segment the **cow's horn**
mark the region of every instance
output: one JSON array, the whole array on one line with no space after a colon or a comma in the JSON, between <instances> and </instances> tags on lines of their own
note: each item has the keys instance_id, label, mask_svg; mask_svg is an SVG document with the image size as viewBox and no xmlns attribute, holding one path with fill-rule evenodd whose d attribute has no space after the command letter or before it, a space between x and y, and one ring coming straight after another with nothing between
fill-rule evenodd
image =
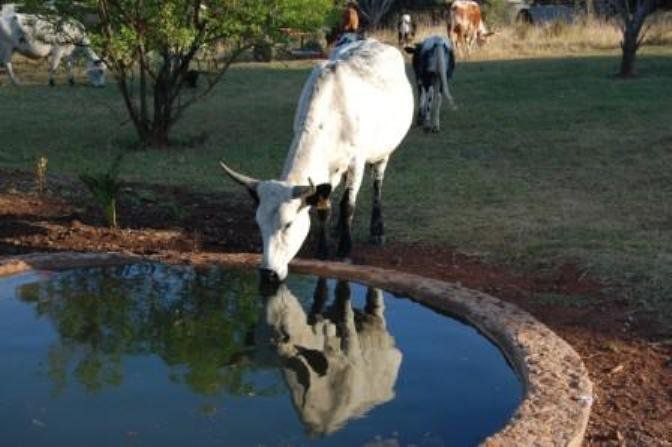
<instances>
[{"instance_id":1,"label":"cow's horn","mask_svg":"<svg viewBox=\"0 0 672 447\"><path fill-rule=\"evenodd\" d=\"M315 193L318 190L309 176L308 181L310 186L294 186L292 192L292 197L295 199L303 199L308 197Z\"/></svg>"},{"instance_id":2,"label":"cow's horn","mask_svg":"<svg viewBox=\"0 0 672 447\"><path fill-rule=\"evenodd\" d=\"M256 190L259 180L247 176L239 173L228 167L223 161L219 161L220 165L223 169L233 180L242 185L252 190Z\"/></svg>"}]
</instances>

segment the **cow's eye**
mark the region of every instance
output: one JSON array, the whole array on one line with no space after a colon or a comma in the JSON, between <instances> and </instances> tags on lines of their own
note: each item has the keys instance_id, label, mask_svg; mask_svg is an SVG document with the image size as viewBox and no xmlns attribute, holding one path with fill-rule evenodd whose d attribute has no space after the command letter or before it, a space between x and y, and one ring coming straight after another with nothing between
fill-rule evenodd
<instances>
[{"instance_id":1,"label":"cow's eye","mask_svg":"<svg viewBox=\"0 0 672 447\"><path fill-rule=\"evenodd\" d=\"M292 223L293 222L290 222L284 225L284 229L285 231L289 229L291 227Z\"/></svg>"}]
</instances>

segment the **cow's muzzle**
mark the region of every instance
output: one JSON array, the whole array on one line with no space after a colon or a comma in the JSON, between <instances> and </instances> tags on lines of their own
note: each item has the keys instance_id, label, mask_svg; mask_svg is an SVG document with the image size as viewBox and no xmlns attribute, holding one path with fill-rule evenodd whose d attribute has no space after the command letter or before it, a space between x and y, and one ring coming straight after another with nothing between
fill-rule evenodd
<instances>
[{"instance_id":1,"label":"cow's muzzle","mask_svg":"<svg viewBox=\"0 0 672 447\"><path fill-rule=\"evenodd\" d=\"M268 284L280 284L281 280L278 274L273 270L266 268L259 268L260 282Z\"/></svg>"}]
</instances>

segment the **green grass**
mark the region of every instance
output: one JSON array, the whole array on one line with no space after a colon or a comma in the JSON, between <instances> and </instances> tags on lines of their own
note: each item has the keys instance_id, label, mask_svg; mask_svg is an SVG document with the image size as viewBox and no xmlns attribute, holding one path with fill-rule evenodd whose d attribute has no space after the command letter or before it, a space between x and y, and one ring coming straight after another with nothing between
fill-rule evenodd
<instances>
[{"instance_id":1,"label":"green grass","mask_svg":"<svg viewBox=\"0 0 672 447\"><path fill-rule=\"evenodd\" d=\"M435 135L413 129L390 163L384 191L388 239L442 243L490 260L523 268L540 268L574 261L591 274L631 288L632 298L669 319L672 314L672 49L657 47L638 59L639 78L625 82L613 78L619 59L613 55L578 58L459 63L452 89L460 108L457 114L444 107L441 134ZM303 63L265 65L241 65L234 67L208 100L194 107L175 130L174 137L182 142L206 132L209 139L198 147L176 147L166 151L132 151L125 159L122 175L126 180L187 185L201 191L237 191L221 174L216 162L221 157L251 176L270 177L279 174L290 140L294 107L310 65ZM0 87L0 165L30 169L35 156L47 154L50 171L73 174L107 165L119 152L133 146L135 136L128 123L115 88L103 89L29 86L20 89ZM365 239L370 200L370 185L363 186L357 218L359 243Z\"/></svg>"}]
</instances>

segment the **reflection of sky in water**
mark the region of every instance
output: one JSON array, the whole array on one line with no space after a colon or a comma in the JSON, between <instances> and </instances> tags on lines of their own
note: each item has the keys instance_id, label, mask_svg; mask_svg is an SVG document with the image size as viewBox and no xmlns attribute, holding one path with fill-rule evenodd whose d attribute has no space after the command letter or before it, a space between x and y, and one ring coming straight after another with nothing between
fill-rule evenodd
<instances>
[{"instance_id":1,"label":"reflection of sky in water","mask_svg":"<svg viewBox=\"0 0 672 447\"><path fill-rule=\"evenodd\" d=\"M388 441L386 445L449 446L472 445L504 425L518 404L523 389L499 351L472 328L413 303L384 293L384 321L393 350L401 352L401 364L393 387L394 399L381 403L366 378L337 381L333 372L339 366L350 378L358 362L345 359L347 324L334 324L329 340L338 344L326 355L329 367L323 375L315 374L306 358L326 357L316 349L296 353L296 332L286 318L275 326L264 325L269 313L259 295L254 271L138 265L100 269L80 269L56 274L30 273L0 280L0 418L3 445L59 446L152 445L323 445L346 446ZM349 420L341 429L327 436L307 436L298 400L307 395L305 405L320 409L318 387L331 380L342 388L326 390L331 407L346 413L356 406L366 409L366 416ZM295 275L289 280L284 303L298 302L296 312L309 314L314 302L316 278ZM336 293L336 282L329 280L324 318L309 318L314 327L299 318L305 334L299 346L315 340L317 321L325 322ZM350 284L352 308L365 309L367 287ZM353 338L364 344L365 321L359 314ZM391 374L386 366L368 365L367 374ZM272 346L264 334L274 334L287 343ZM309 391L297 387L309 370ZM290 354L279 355L280 345L288 347ZM362 403L371 393L373 402ZM362 361L376 357L364 354ZM346 389L357 385L358 392Z\"/></svg>"}]
</instances>

